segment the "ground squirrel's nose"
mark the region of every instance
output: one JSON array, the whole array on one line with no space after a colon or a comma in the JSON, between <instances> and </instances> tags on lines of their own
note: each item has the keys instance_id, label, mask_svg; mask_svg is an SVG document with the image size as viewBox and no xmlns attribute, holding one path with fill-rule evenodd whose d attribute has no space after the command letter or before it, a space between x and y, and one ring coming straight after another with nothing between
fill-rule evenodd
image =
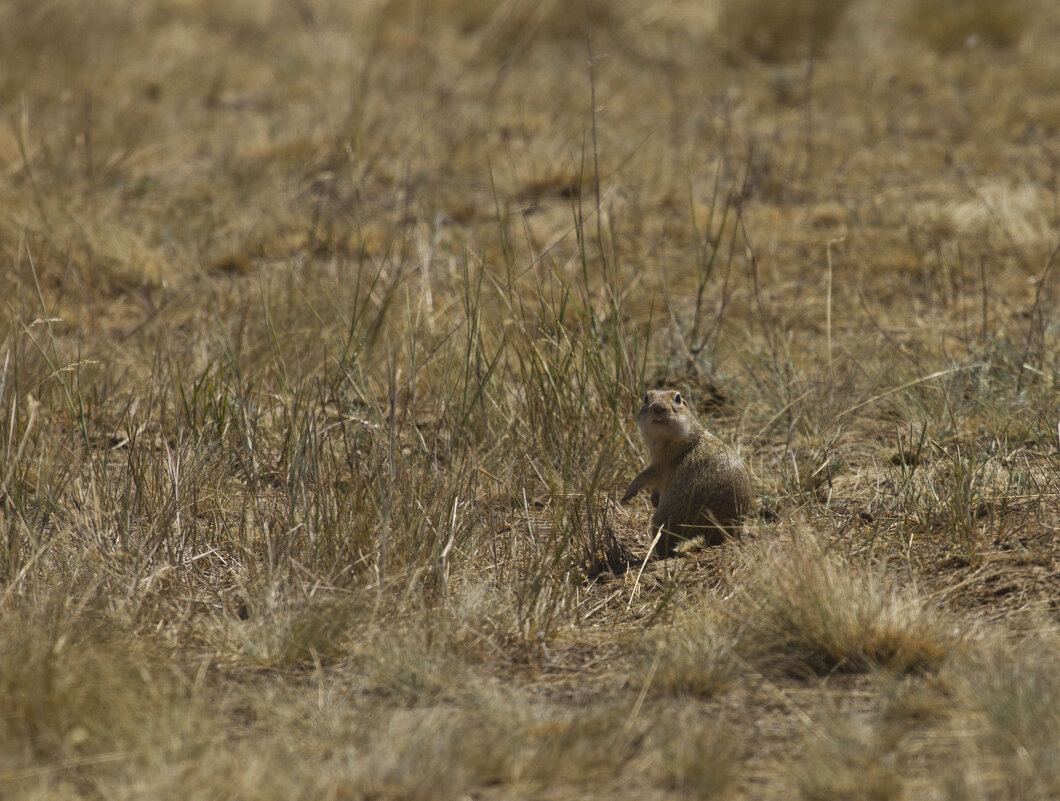
<instances>
[{"instance_id":1,"label":"ground squirrel's nose","mask_svg":"<svg viewBox=\"0 0 1060 801\"><path fill-rule=\"evenodd\" d=\"M664 404L656 402L651 405L651 411L655 414L663 414L666 412L666 408Z\"/></svg>"}]
</instances>

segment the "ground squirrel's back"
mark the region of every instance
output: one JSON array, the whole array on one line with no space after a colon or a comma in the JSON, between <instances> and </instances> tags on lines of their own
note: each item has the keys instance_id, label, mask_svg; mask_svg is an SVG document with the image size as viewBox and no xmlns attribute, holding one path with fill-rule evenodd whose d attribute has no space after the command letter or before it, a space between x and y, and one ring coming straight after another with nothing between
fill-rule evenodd
<instances>
[{"instance_id":1,"label":"ground squirrel's back","mask_svg":"<svg viewBox=\"0 0 1060 801\"><path fill-rule=\"evenodd\" d=\"M664 529L654 552L660 556L671 555L682 541L701 539L707 544L717 544L738 529L740 520L750 511L753 499L750 473L735 452L701 426L680 393L669 390L648 390L637 419L650 455L652 463L632 481L623 499L628 500L643 488L652 489L652 500L657 507L652 519L653 530Z\"/></svg>"}]
</instances>

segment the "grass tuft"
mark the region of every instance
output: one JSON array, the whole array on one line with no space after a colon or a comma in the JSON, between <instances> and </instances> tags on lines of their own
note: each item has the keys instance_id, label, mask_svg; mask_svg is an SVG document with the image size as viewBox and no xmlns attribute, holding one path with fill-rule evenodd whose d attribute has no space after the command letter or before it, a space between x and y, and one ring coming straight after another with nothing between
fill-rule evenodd
<instances>
[{"instance_id":1,"label":"grass tuft","mask_svg":"<svg viewBox=\"0 0 1060 801\"><path fill-rule=\"evenodd\" d=\"M724 631L705 620L690 616L686 621L678 623L657 638L653 647L645 654L636 678L655 697L691 697L710 698L726 690L741 675L742 667L737 650L737 641Z\"/></svg>"},{"instance_id":2,"label":"grass tuft","mask_svg":"<svg viewBox=\"0 0 1060 801\"><path fill-rule=\"evenodd\" d=\"M873 723L847 716L824 723L820 731L810 736L809 742L795 767L799 796L807 801L839 801L843 799L862 799L866 801L886 801L903 798L903 784L898 766L896 732L880 722Z\"/></svg>"},{"instance_id":3,"label":"grass tuft","mask_svg":"<svg viewBox=\"0 0 1060 801\"><path fill-rule=\"evenodd\" d=\"M668 710L650 735L648 753L660 761L653 769L660 777L665 788L686 796L707 799L723 799L735 796L745 767L744 761L746 745L739 736L734 736L732 728L701 709L684 708L679 710Z\"/></svg>"},{"instance_id":4,"label":"grass tuft","mask_svg":"<svg viewBox=\"0 0 1060 801\"><path fill-rule=\"evenodd\" d=\"M723 610L726 625L745 659L769 669L798 673L860 672L881 668L897 671L932 669L943 663L956 644L939 615L926 601L885 574L879 566L846 562L813 536L802 531L781 542L753 544L742 550L740 565L732 576L732 601Z\"/></svg>"},{"instance_id":5,"label":"grass tuft","mask_svg":"<svg viewBox=\"0 0 1060 801\"><path fill-rule=\"evenodd\" d=\"M1015 642L995 639L987 642L979 653L960 666L958 690L972 711L984 714L987 724L983 738L988 748L1001 761L997 769L1005 792L1012 797L1031 798L1054 798L1060 790L1060 680L1055 669L1060 646L1054 633Z\"/></svg>"},{"instance_id":6,"label":"grass tuft","mask_svg":"<svg viewBox=\"0 0 1060 801\"><path fill-rule=\"evenodd\" d=\"M202 713L191 700L188 683L162 659L147 638L134 638L104 611L104 599L97 597L92 605L70 599L67 606L45 598L40 605L25 601L6 601L4 615L5 623L0 639L0 691L5 699L5 712L0 723L0 739L7 757L4 768L12 769L44 763L125 763L140 764L161 757L182 741L190 746L194 741L194 719ZM91 783L75 769L77 782Z\"/></svg>"}]
</instances>

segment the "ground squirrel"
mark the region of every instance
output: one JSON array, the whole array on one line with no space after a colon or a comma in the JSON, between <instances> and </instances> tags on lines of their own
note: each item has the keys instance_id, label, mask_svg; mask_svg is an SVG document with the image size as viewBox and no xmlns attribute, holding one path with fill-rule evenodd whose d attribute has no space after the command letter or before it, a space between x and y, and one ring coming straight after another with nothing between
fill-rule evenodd
<instances>
[{"instance_id":1,"label":"ground squirrel","mask_svg":"<svg viewBox=\"0 0 1060 801\"><path fill-rule=\"evenodd\" d=\"M634 478L623 498L623 502L630 500L643 488L650 488L652 503L657 507L652 519L653 535L661 526L663 530L654 551L655 555L664 558L673 554L682 542L700 539L707 545L718 544L739 526L740 519L752 508L751 474L736 453L702 427L680 393L668 390L649 390L636 417L651 459L651 464Z\"/></svg>"}]
</instances>

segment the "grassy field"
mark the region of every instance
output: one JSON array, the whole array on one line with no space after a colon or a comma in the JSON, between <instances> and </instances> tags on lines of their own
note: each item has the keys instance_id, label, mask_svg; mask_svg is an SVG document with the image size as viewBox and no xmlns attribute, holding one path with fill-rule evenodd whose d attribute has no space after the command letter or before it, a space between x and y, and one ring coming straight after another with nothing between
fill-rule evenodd
<instances>
[{"instance_id":1,"label":"grassy field","mask_svg":"<svg viewBox=\"0 0 1060 801\"><path fill-rule=\"evenodd\" d=\"M5 799L414 799L418 798L1049 799L1060 797L1060 270L1060 7L1049 0L663 0L232 0L2 0L0 19L0 794ZM616 502L645 459L631 416L645 386L677 386L754 470L761 509L738 540L676 558L649 562L649 501Z\"/></svg>"}]
</instances>

